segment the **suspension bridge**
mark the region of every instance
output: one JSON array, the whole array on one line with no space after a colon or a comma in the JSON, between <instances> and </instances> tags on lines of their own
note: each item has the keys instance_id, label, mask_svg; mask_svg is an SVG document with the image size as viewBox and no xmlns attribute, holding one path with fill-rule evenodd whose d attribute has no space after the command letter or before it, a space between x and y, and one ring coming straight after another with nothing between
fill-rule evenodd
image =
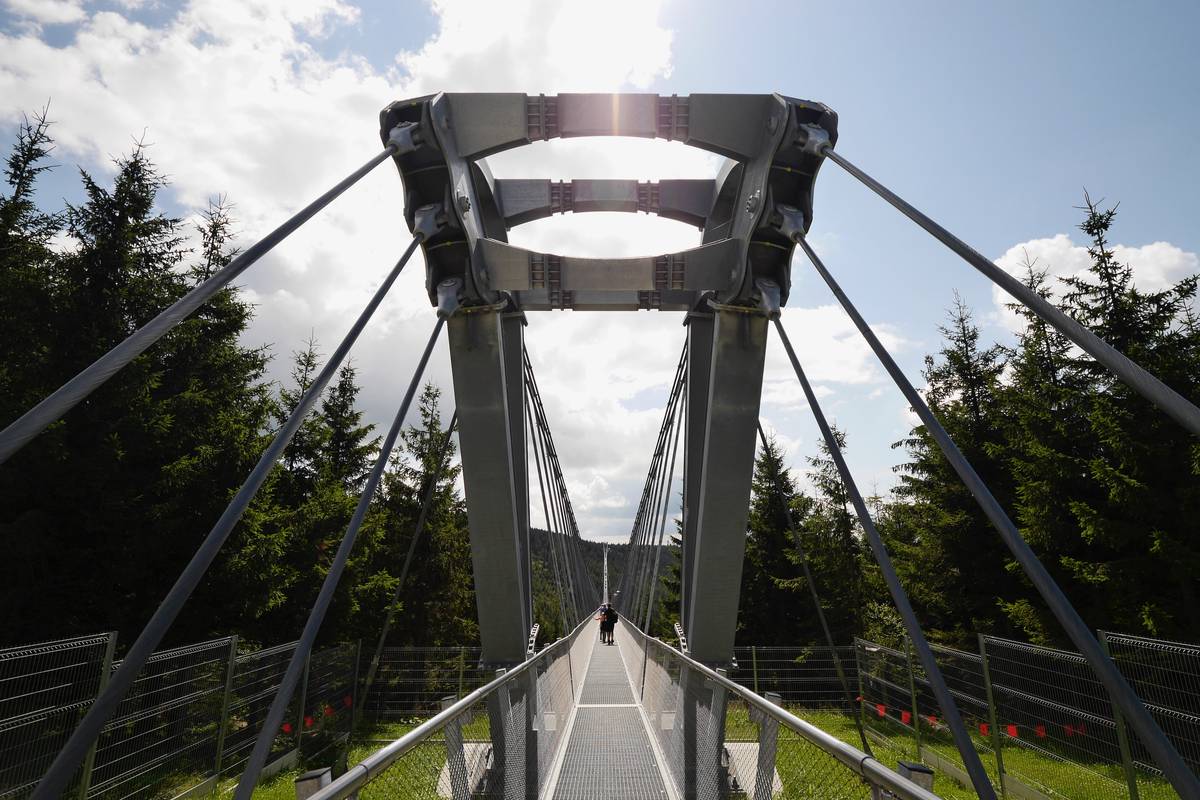
<instances>
[{"instance_id":1,"label":"suspension bridge","mask_svg":"<svg viewBox=\"0 0 1200 800\"><path fill-rule=\"evenodd\" d=\"M443 710L349 770L315 795L320 800L362 797L644 798L807 797L933 799L937 795L875 759L860 726L857 748L790 714L773 695L760 696L728 679L736 625L766 347L772 328L785 349L923 670L974 794L988 800L997 796L948 686L783 325L794 251L799 247L933 437L1151 758L1180 797L1200 800L1200 782L862 316L806 238L814 217L814 185L820 167L831 160L1048 323L1194 435L1200 434L1199 409L863 171L837 150L838 116L826 105L775 94L662 96L644 94L438 94L392 103L379 114L382 151L0 432L0 462L5 461L375 167L391 159L401 175L410 243L276 435L34 790L35 800L63 797L114 713L292 438L417 248L423 251L433 328L247 761L235 797L247 800L257 783L437 339L448 335L456 411L448 430L459 434L483 664L496 677L477 691L446 699ZM561 310L678 312L686 332L631 533L623 573L597 585L581 559L579 529L524 339L530 313ZM486 157L536 141L585 136L628 136L678 141L726 158L716 179L642 181L631 179L550 181L493 178ZM508 243L510 228L554 213L644 212L694 225L702 232L698 247L636 258L582 258L532 251ZM560 616L571 632L539 651L532 596L530 506L539 506L551 529L549 554ZM683 474L678 647L651 637L676 471ZM622 617L612 646L598 643L591 625L596 608L616 597ZM855 701L814 591L812 599L848 705ZM406 579L426 516L423 510L400 577ZM378 666L389 618L368 668L368 686Z\"/></svg>"}]
</instances>

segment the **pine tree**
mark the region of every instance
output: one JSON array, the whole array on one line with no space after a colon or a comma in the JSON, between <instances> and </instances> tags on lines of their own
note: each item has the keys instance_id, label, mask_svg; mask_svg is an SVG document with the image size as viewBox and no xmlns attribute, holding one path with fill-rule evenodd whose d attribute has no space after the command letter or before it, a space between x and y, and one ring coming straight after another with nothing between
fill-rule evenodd
<instances>
[{"instance_id":1,"label":"pine tree","mask_svg":"<svg viewBox=\"0 0 1200 800\"><path fill-rule=\"evenodd\" d=\"M967 647L976 631L995 632L992 622L998 615L998 598L1011 595L1015 577L1005 569L1007 554L1001 540L924 425L914 428L909 437L895 445L906 448L910 459L900 469L900 482L894 493L898 502L877 520L879 529L892 553L896 569L931 637ZM939 328L944 341L939 353L925 359L926 401L964 455L1003 505L1012 497L1011 482L997 452L1005 440L1001 375L1006 364L1004 351L998 346L980 347L980 334L968 308L956 294L945 325Z\"/></svg>"}]
</instances>

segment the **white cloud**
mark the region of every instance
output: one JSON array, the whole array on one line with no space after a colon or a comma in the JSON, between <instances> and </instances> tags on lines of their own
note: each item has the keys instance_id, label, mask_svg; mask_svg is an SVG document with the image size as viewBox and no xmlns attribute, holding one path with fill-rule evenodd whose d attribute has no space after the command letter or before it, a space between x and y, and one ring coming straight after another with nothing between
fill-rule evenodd
<instances>
[{"instance_id":1,"label":"white cloud","mask_svg":"<svg viewBox=\"0 0 1200 800\"><path fill-rule=\"evenodd\" d=\"M4 0L4 7L17 18L36 24L65 24L78 22L86 17L81 0Z\"/></svg>"},{"instance_id":2,"label":"white cloud","mask_svg":"<svg viewBox=\"0 0 1200 800\"><path fill-rule=\"evenodd\" d=\"M437 32L418 49L397 54L394 67L381 71L357 56L324 56L312 42L340 26L360 24L357 8L342 0L197 0L184 6L161 28L150 28L117 11L90 11L79 3L7 0L9 9L34 22L77 22L71 42L52 47L31 27L0 36L0 119L14 124L22 110L38 109L51 97L59 161L75 161L100 174L144 132L153 158L171 181L173 198L191 213L220 192L232 201L243 247L250 244L379 150L377 111L393 100L444 90L546 92L640 90L671 74L672 33L658 22L664 0L621 0L607 3L434 1ZM554 312L529 315L529 347L581 525L588 536L627 536L684 332L679 314ZM312 333L330 353L407 242L401 181L386 163L251 269L241 280L258 309L248 341L274 344L273 375L287 376L290 356ZM609 139L554 141L503 154L491 160L497 176L666 178L714 176L719 159L676 143ZM353 352L369 418L387 425L432 322L419 259L413 260ZM698 243L695 228L646 216L592 214L543 221L512 232L514 243L551 252L615 256L668 252ZM784 319L820 396L835 395L837 385L867 386L879 378L869 353L842 314L831 306L788 309ZM763 412L783 420L804 406L781 349L770 344ZM448 360L443 342L430 365L429 377L450 391ZM875 329L893 350L907 342L887 325Z\"/></svg>"},{"instance_id":3,"label":"white cloud","mask_svg":"<svg viewBox=\"0 0 1200 800\"><path fill-rule=\"evenodd\" d=\"M1057 278L1082 275L1090 268L1091 260L1084 245L1074 243L1067 234L1059 233L1052 237L1035 239L1012 246L994 263L1018 278L1024 279L1027 272L1026 263L1033 263L1036 269L1046 271L1049 279L1048 285L1058 297L1060 284ZM1185 251L1174 245L1161 241L1142 246L1112 245L1112 251L1118 261L1129 264L1132 269L1136 286L1147 291L1156 291L1165 289L1187 276L1200 272L1200 260L1196 253ZM1009 330L1018 331L1022 328L1021 318L1006 305L1015 301L998 287L992 287L995 306L993 318Z\"/></svg>"}]
</instances>

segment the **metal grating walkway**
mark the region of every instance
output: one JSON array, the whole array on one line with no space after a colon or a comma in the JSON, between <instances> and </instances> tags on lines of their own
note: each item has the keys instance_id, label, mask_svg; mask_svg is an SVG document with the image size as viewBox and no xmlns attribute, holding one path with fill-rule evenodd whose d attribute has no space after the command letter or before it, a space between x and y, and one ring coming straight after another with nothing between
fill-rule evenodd
<instances>
[{"instance_id":1,"label":"metal grating walkway","mask_svg":"<svg viewBox=\"0 0 1200 800\"><path fill-rule=\"evenodd\" d=\"M661 771L633 694L620 654L619 645L605 646L597 641L593 649L580 699L553 795L555 800L662 800L668 796Z\"/></svg>"},{"instance_id":2,"label":"metal grating walkway","mask_svg":"<svg viewBox=\"0 0 1200 800\"><path fill-rule=\"evenodd\" d=\"M619 650L619 645L606 645L597 641L594 645L579 703L583 705L604 704L623 704L632 705L635 701Z\"/></svg>"}]
</instances>

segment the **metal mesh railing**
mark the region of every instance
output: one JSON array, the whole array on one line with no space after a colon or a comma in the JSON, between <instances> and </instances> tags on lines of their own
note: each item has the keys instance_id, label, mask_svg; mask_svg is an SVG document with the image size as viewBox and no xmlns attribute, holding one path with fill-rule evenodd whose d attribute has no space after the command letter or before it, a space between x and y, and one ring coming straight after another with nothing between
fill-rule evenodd
<instances>
[{"instance_id":1,"label":"metal mesh railing","mask_svg":"<svg viewBox=\"0 0 1200 800\"><path fill-rule=\"evenodd\" d=\"M55 757L82 716L90 707L110 669L116 633L97 635L0 650L0 798L15 798L27 796Z\"/></svg>"},{"instance_id":2,"label":"metal mesh railing","mask_svg":"<svg viewBox=\"0 0 1200 800\"><path fill-rule=\"evenodd\" d=\"M832 655L826 646L812 645L806 646L735 647L735 657L738 667L729 673L732 679L759 694L770 692L777 694L785 705L822 710L831 710L852 713L858 708L846 698ZM852 687L856 686L855 651L853 645L835 648L847 679Z\"/></svg>"},{"instance_id":3,"label":"metal mesh railing","mask_svg":"<svg viewBox=\"0 0 1200 800\"><path fill-rule=\"evenodd\" d=\"M442 698L450 694L461 696L487 683L492 676L479 667L480 651L479 647L387 647L382 650L376 674L363 703L363 718L372 721L404 720L436 713Z\"/></svg>"},{"instance_id":4,"label":"metal mesh railing","mask_svg":"<svg viewBox=\"0 0 1200 800\"><path fill-rule=\"evenodd\" d=\"M317 800L355 796L364 800L402 797L417 800L447 798L521 798L538 795L544 789L554 761L562 746L580 680L576 665L581 669L592 647L590 621L583 622L567 637L550 645L529 660L459 700L445 698L443 711L354 767L313 798Z\"/></svg>"},{"instance_id":5,"label":"metal mesh railing","mask_svg":"<svg viewBox=\"0 0 1200 800\"><path fill-rule=\"evenodd\" d=\"M1200 646L1103 632L1101 637L1118 666L1193 771L1200 773ZM1141 770L1154 774L1160 774L1140 744L1135 739L1132 743L1132 756Z\"/></svg>"},{"instance_id":6,"label":"metal mesh railing","mask_svg":"<svg viewBox=\"0 0 1200 800\"><path fill-rule=\"evenodd\" d=\"M204 781L213 768L231 639L227 638L159 652L150 657L130 690L102 732L96 746L95 765L87 797L114 800L155 796L160 793L177 794Z\"/></svg>"},{"instance_id":7,"label":"metal mesh railing","mask_svg":"<svg viewBox=\"0 0 1200 800\"><path fill-rule=\"evenodd\" d=\"M676 787L684 797L715 798L739 795L754 798L831 798L842 800L888 796L878 791L891 791L895 797L934 798L933 794L904 779L865 754L783 710L778 694L765 699L655 639L650 639L628 625L622 648L631 637L639 640L630 650L646 659L642 705Z\"/></svg>"}]
</instances>

